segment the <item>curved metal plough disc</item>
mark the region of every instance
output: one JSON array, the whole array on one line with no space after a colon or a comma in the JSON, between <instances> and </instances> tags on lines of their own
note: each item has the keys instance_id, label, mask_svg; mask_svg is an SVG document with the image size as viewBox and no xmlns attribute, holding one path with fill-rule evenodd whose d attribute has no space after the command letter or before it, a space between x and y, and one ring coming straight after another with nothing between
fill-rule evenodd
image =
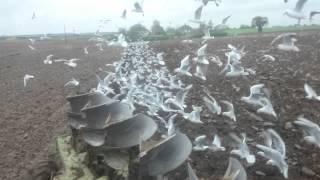
<instances>
[{"instance_id":1,"label":"curved metal plough disc","mask_svg":"<svg viewBox=\"0 0 320 180\"><path fill-rule=\"evenodd\" d=\"M97 129L103 129L107 127L109 123L114 123L122 121L129 118L133 116L133 111L128 104L117 102L113 102L115 103L102 105L100 106L96 106L93 108L84 108L83 111L87 120L87 126L88 128Z\"/></svg>"},{"instance_id":2,"label":"curved metal plough disc","mask_svg":"<svg viewBox=\"0 0 320 180\"><path fill-rule=\"evenodd\" d=\"M96 147L102 146L105 142L106 131L103 128L102 130L87 128L82 128L81 127L80 132L84 141L90 145Z\"/></svg>"},{"instance_id":3,"label":"curved metal plough disc","mask_svg":"<svg viewBox=\"0 0 320 180\"><path fill-rule=\"evenodd\" d=\"M73 128L78 130L82 128L87 126L87 120L83 118L78 116L79 117L71 117L68 119L69 121L70 126Z\"/></svg>"},{"instance_id":4,"label":"curved metal plough disc","mask_svg":"<svg viewBox=\"0 0 320 180\"><path fill-rule=\"evenodd\" d=\"M104 105L108 105L113 103L117 101L115 100L114 100L106 96L100 92L96 91L89 95L89 99L87 103L83 109L92 109L96 107L98 107Z\"/></svg>"},{"instance_id":5,"label":"curved metal plough disc","mask_svg":"<svg viewBox=\"0 0 320 180\"><path fill-rule=\"evenodd\" d=\"M86 93L84 94L72 96L66 97L67 101L69 101L71 109L71 111L67 113L69 113L69 115L74 116L81 116L81 109L88 103L89 99L89 98L92 93Z\"/></svg>"},{"instance_id":6,"label":"curved metal plough disc","mask_svg":"<svg viewBox=\"0 0 320 180\"><path fill-rule=\"evenodd\" d=\"M191 142L187 136L182 133L178 132L174 135L169 137L155 146L147 152L143 152L144 156L142 156L140 161L141 167L140 172L142 176L156 176L165 174L175 169L183 163L189 156L192 150L192 146Z\"/></svg>"},{"instance_id":7,"label":"curved metal plough disc","mask_svg":"<svg viewBox=\"0 0 320 180\"><path fill-rule=\"evenodd\" d=\"M106 145L112 147L123 148L132 147L138 145L143 141L147 140L152 137L158 128L157 124L155 123L153 119L143 114L137 114L135 116L125 120L124 121L111 124L106 128L107 134L107 136Z\"/></svg>"}]
</instances>

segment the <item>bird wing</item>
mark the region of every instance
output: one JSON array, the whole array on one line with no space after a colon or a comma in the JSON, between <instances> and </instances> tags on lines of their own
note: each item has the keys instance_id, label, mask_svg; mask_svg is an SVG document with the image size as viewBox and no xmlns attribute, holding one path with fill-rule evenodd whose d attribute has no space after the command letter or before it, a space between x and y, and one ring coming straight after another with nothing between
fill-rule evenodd
<instances>
[{"instance_id":1,"label":"bird wing","mask_svg":"<svg viewBox=\"0 0 320 180\"><path fill-rule=\"evenodd\" d=\"M272 129L268 129L267 132L271 135L272 141L272 147L278 151L279 151L284 157L286 153L286 149L285 144L283 140L277 132Z\"/></svg>"},{"instance_id":2,"label":"bird wing","mask_svg":"<svg viewBox=\"0 0 320 180\"><path fill-rule=\"evenodd\" d=\"M54 60L54 62L68 62L68 60L64 59L58 59Z\"/></svg>"},{"instance_id":3,"label":"bird wing","mask_svg":"<svg viewBox=\"0 0 320 180\"><path fill-rule=\"evenodd\" d=\"M223 179L240 180L247 180L247 174L244 168L240 162L236 159L231 157L229 159L229 163L225 174L223 178Z\"/></svg>"},{"instance_id":4,"label":"bird wing","mask_svg":"<svg viewBox=\"0 0 320 180\"><path fill-rule=\"evenodd\" d=\"M222 24L226 25L224 24L226 24L228 20L232 15L230 15L226 17L222 20Z\"/></svg>"},{"instance_id":5,"label":"bird wing","mask_svg":"<svg viewBox=\"0 0 320 180\"><path fill-rule=\"evenodd\" d=\"M302 12L301 11L303 8L305 4L308 0L298 0L298 2L296 4L294 11L298 12Z\"/></svg>"},{"instance_id":6,"label":"bird wing","mask_svg":"<svg viewBox=\"0 0 320 180\"><path fill-rule=\"evenodd\" d=\"M187 163L188 175L188 180L198 180L198 178L195 173L190 164L191 163Z\"/></svg>"},{"instance_id":7,"label":"bird wing","mask_svg":"<svg viewBox=\"0 0 320 180\"><path fill-rule=\"evenodd\" d=\"M214 139L212 143L212 144L218 146L216 147L221 147L221 141L220 137L216 134L214 137Z\"/></svg>"},{"instance_id":8,"label":"bird wing","mask_svg":"<svg viewBox=\"0 0 320 180\"><path fill-rule=\"evenodd\" d=\"M315 91L311 86L306 83L305 83L304 87L305 93L306 91L307 96L316 97L317 97L317 93Z\"/></svg>"},{"instance_id":9,"label":"bird wing","mask_svg":"<svg viewBox=\"0 0 320 180\"><path fill-rule=\"evenodd\" d=\"M313 17L314 16L318 14L320 14L320 11L311 11L309 17L310 21Z\"/></svg>"},{"instance_id":10,"label":"bird wing","mask_svg":"<svg viewBox=\"0 0 320 180\"><path fill-rule=\"evenodd\" d=\"M197 9L195 12L195 18L196 20L200 20L201 18L201 17L203 6L202 5L198 8Z\"/></svg>"}]
</instances>

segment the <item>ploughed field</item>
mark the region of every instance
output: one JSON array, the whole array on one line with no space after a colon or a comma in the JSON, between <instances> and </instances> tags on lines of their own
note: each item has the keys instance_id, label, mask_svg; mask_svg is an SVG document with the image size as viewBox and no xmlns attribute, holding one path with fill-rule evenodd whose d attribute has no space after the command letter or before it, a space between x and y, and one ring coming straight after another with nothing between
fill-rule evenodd
<instances>
[{"instance_id":1,"label":"ploughed field","mask_svg":"<svg viewBox=\"0 0 320 180\"><path fill-rule=\"evenodd\" d=\"M287 150L287 161L289 165L289 179L296 180L313 179L303 169L309 169L320 175L320 156L319 149L302 141L303 133L291 123L301 114L320 125L320 102L306 99L303 87L305 82L309 84L320 94L320 44L316 44L320 37L320 33L309 32L298 34L297 46L302 50L298 52L282 52L269 45L276 34L234 38L221 38L208 41L207 54L218 56L224 64L226 60L227 45L244 46L246 54L241 60L244 67L256 70L256 75L232 78L219 74L223 67L210 63L206 82L195 77L182 77L184 84L194 84L187 98L188 112L192 110L191 105L203 106L201 117L204 124L194 124L180 119L176 121L178 129L187 135L191 140L200 135L206 135L211 138L214 134L218 134L222 140L222 145L226 147L226 152L192 152L189 161L200 179L217 179L223 176L228 164L231 149L228 136L229 132L247 133L249 148L256 154L257 150L253 145L264 143L260 133L267 128L273 128L278 132L285 142ZM25 170L38 160L46 157L55 152L55 137L68 132L66 112L69 107L64 97L76 90L84 92L97 85L95 74L104 74L103 70L109 70L105 65L121 59L121 48L108 47L101 51L93 43L86 40L72 40L67 44L60 40L52 40L35 42L36 51L31 51L28 47L29 42L25 40L9 41L0 41L0 149L0 179L23 179ZM196 52L200 45L201 40L196 40L192 43L182 43L180 39L161 42L153 42L148 44L157 52L164 52L164 58L170 71L180 66L180 60L187 55L196 56ZM239 99L243 96L248 96L250 86L263 82L271 91L271 99L278 117L277 121L262 117L262 119L246 104ZM227 100L234 104L237 120L236 124L230 125L230 120L222 116L213 115L203 105L203 87L208 88L210 92L218 101ZM246 167L248 179L271 180L284 179L277 168L265 164L266 160L257 155L257 162L252 166ZM50 54L54 54L54 59L65 58L81 58L76 68L71 68L61 63L55 63L46 66L42 61ZM187 175L185 163L168 175L169 179L185 179ZM65 87L63 85L73 77L80 80L81 89ZM35 78L30 80L27 87L23 87L23 78L24 74L33 74ZM261 61L264 54L272 55L276 58L275 62ZM89 55L84 54L82 49L88 45Z\"/></svg>"}]
</instances>

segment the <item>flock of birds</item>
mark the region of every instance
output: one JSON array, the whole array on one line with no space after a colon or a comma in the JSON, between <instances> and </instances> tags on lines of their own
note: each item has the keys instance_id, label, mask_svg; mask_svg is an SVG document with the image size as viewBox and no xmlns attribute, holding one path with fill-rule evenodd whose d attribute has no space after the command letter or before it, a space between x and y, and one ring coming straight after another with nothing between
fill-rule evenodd
<instances>
[{"instance_id":1,"label":"flock of birds","mask_svg":"<svg viewBox=\"0 0 320 180\"><path fill-rule=\"evenodd\" d=\"M164 138L172 136L179 131L175 121L179 118L185 120L189 123L202 124L201 113L205 107L214 115L223 116L232 123L237 122L237 117L233 103L225 100L216 100L205 87L203 91L203 106L192 105L192 111L188 111L186 100L193 84L186 85L180 78L183 76L198 78L203 81L207 80L207 73L210 63L216 64L220 67L224 66L220 74L230 78L234 77L255 75L256 70L242 66L241 59L246 55L245 47L238 48L230 44L228 46L229 51L225 54L227 58L226 62L222 62L218 56L211 56L206 53L207 46L206 41L213 38L209 34L205 35L204 39L194 58L187 54L180 62L180 66L175 68L172 73L168 70L162 53L155 53L146 42L130 43L126 42L124 35L120 34L117 40L108 42L101 37L94 37L89 41L95 41L98 49L103 51L104 44L111 46L118 46L126 48L120 60L105 66L113 68L104 78L97 76L98 84L94 90L101 93L113 99L130 105L132 112L138 106L150 116L156 118L159 126L158 130ZM284 141L274 129L267 129L263 131L264 143L254 145L258 151L257 155L267 159L266 164L277 167L284 177L288 178L289 165L286 161L286 146ZM250 87L250 91L248 96L241 97L241 101L245 102L248 106L255 108L257 113L269 116L277 121L278 117L273 107L270 91L264 84L255 84ZM251 166L256 163L256 156L250 149L245 132L240 137L234 133L229 133L235 147L230 151L231 155L236 156ZM300 115L293 123L303 131L305 141L320 148L320 126ZM212 140L203 134L196 137L193 143L193 151L226 151L221 139L216 133ZM275 38L270 44L280 50L290 52L300 52L299 48L295 45L297 33L284 33ZM245 169L238 159L231 157L224 179L235 180L247 180L247 175ZM75 69L81 60L76 58L69 59L54 59L52 55L48 55L43 63L47 65L60 62ZM287 10L284 14L299 20L307 18L301 12L303 7L307 0L298 0L295 10ZM202 23L201 18L202 9L211 1L218 6L221 2L217 0L202 0L202 5L196 9L194 22ZM307 99L320 101L320 97L312 87L306 83L304 87ZM189 180L198 179L189 162L187 168ZM143 13L143 1L134 3L134 12ZM73 77L65 86L79 86L80 82ZM35 77L27 73L23 78L25 88L29 81ZM271 55L265 54L263 60L272 62L276 59ZM35 50L35 39L30 39L29 49ZM227 16L218 27L225 25L231 16ZM83 54L89 55L88 47L84 47ZM124 10L121 17L125 19L128 11ZM319 12L310 12L310 19ZM43 35L41 41L50 37ZM188 43L193 40L184 40ZM115 83L118 89L113 88Z\"/></svg>"}]
</instances>

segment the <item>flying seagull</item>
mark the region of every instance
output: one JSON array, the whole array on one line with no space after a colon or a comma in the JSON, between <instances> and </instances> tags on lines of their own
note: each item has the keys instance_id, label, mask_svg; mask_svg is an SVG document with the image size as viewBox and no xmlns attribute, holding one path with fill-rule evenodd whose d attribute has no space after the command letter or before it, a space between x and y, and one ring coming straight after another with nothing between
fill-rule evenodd
<instances>
[{"instance_id":1,"label":"flying seagull","mask_svg":"<svg viewBox=\"0 0 320 180\"><path fill-rule=\"evenodd\" d=\"M229 158L229 163L227 169L223 178L221 179L226 180L247 180L247 174L244 168L240 162L236 159L232 157Z\"/></svg>"},{"instance_id":2,"label":"flying seagull","mask_svg":"<svg viewBox=\"0 0 320 180\"><path fill-rule=\"evenodd\" d=\"M268 159L267 164L268 165L276 166L278 168L285 178L288 178L288 165L285 160L286 156L286 150L285 145L281 137L274 130L270 129L264 131L264 135L265 145L261 145L259 144L255 146L260 150L257 154L267 159Z\"/></svg>"},{"instance_id":3,"label":"flying seagull","mask_svg":"<svg viewBox=\"0 0 320 180\"><path fill-rule=\"evenodd\" d=\"M33 12L32 19L33 21L36 17L35 12Z\"/></svg>"},{"instance_id":4,"label":"flying seagull","mask_svg":"<svg viewBox=\"0 0 320 180\"><path fill-rule=\"evenodd\" d=\"M318 125L311 121L307 119L302 116L299 116L297 121L294 121L294 124L301 128L305 134L303 139L308 143L316 145L319 149L320 147L320 129L319 125Z\"/></svg>"},{"instance_id":5,"label":"flying seagull","mask_svg":"<svg viewBox=\"0 0 320 180\"><path fill-rule=\"evenodd\" d=\"M88 47L85 47L84 50L84 54L88 55L89 54L88 49Z\"/></svg>"},{"instance_id":6,"label":"flying seagull","mask_svg":"<svg viewBox=\"0 0 320 180\"><path fill-rule=\"evenodd\" d=\"M294 33L284 33L282 34L281 34L274 39L273 40L271 43L271 45L273 45L281 40L283 41L276 47L280 50L285 51L291 51L298 52L301 50L296 46L295 45L296 40L297 42L296 35L298 34Z\"/></svg>"},{"instance_id":7,"label":"flying seagull","mask_svg":"<svg viewBox=\"0 0 320 180\"><path fill-rule=\"evenodd\" d=\"M306 94L306 98L312 100L316 100L320 101L320 96L318 96L314 89L309 85L306 83L305 82L304 89Z\"/></svg>"},{"instance_id":8,"label":"flying seagull","mask_svg":"<svg viewBox=\"0 0 320 180\"><path fill-rule=\"evenodd\" d=\"M78 82L75 78L72 78L71 80L67 82L64 86L66 87L67 86L79 86L80 82L79 84L79 80Z\"/></svg>"},{"instance_id":9,"label":"flying seagull","mask_svg":"<svg viewBox=\"0 0 320 180\"><path fill-rule=\"evenodd\" d=\"M208 91L205 92L207 96L206 96L202 98L204 102L206 107L208 108L211 113L219 115L221 114L221 107L215 99L216 98L212 97Z\"/></svg>"},{"instance_id":10,"label":"flying seagull","mask_svg":"<svg viewBox=\"0 0 320 180\"><path fill-rule=\"evenodd\" d=\"M126 19L127 12L126 8L122 13L122 14L121 18Z\"/></svg>"},{"instance_id":11,"label":"flying seagull","mask_svg":"<svg viewBox=\"0 0 320 180\"><path fill-rule=\"evenodd\" d=\"M24 87L26 87L29 80L34 78L34 76L33 75L25 74L24 78L23 79L24 83Z\"/></svg>"},{"instance_id":12,"label":"flying seagull","mask_svg":"<svg viewBox=\"0 0 320 180\"><path fill-rule=\"evenodd\" d=\"M298 25L300 25L302 19L306 19L307 17L302 12L302 10L305 4L308 0L298 0L294 9L294 10L289 9L285 11L284 15L286 15L291 18L297 19L298 21Z\"/></svg>"},{"instance_id":13,"label":"flying seagull","mask_svg":"<svg viewBox=\"0 0 320 180\"><path fill-rule=\"evenodd\" d=\"M143 5L144 0L143 0L139 3L140 2L135 2L134 4L134 8L133 12L142 13L144 17L144 12L142 7Z\"/></svg>"},{"instance_id":14,"label":"flying seagull","mask_svg":"<svg viewBox=\"0 0 320 180\"><path fill-rule=\"evenodd\" d=\"M76 60L77 61L79 61L81 59L73 58L69 60L63 59L58 59L53 61L56 62L64 62L64 64L69 65L67 66L73 67L73 68L77 66Z\"/></svg>"},{"instance_id":15,"label":"flying seagull","mask_svg":"<svg viewBox=\"0 0 320 180\"><path fill-rule=\"evenodd\" d=\"M36 50L35 47L31 46L33 45L28 45L28 46L32 51Z\"/></svg>"},{"instance_id":16,"label":"flying seagull","mask_svg":"<svg viewBox=\"0 0 320 180\"><path fill-rule=\"evenodd\" d=\"M316 14L320 14L320 11L311 11L309 15L309 20L312 21L313 16L318 15Z\"/></svg>"},{"instance_id":17,"label":"flying seagull","mask_svg":"<svg viewBox=\"0 0 320 180\"><path fill-rule=\"evenodd\" d=\"M43 60L43 63L46 64L52 64L52 61L53 55L51 54L47 56L45 60Z\"/></svg>"},{"instance_id":18,"label":"flying seagull","mask_svg":"<svg viewBox=\"0 0 320 180\"><path fill-rule=\"evenodd\" d=\"M202 4L201 6L197 8L194 15L194 19L197 21L200 21L202 13L203 8Z\"/></svg>"},{"instance_id":19,"label":"flying seagull","mask_svg":"<svg viewBox=\"0 0 320 180\"><path fill-rule=\"evenodd\" d=\"M248 146L246 142L246 138L247 139L245 134L240 134L242 135L242 139L237 136L236 134L232 133L231 132L230 136L234 142L234 144L236 147L236 149L233 149L230 153L238 156L242 159L246 159L247 163L252 165L253 164L255 163L256 159L254 154L251 154L251 153Z\"/></svg>"},{"instance_id":20,"label":"flying seagull","mask_svg":"<svg viewBox=\"0 0 320 180\"><path fill-rule=\"evenodd\" d=\"M234 110L234 107L232 103L228 101L222 101L220 102L224 104L227 106L227 110L229 111L223 112L222 111L222 115L227 117L231 119L236 122L237 121L236 118Z\"/></svg>"}]
</instances>

